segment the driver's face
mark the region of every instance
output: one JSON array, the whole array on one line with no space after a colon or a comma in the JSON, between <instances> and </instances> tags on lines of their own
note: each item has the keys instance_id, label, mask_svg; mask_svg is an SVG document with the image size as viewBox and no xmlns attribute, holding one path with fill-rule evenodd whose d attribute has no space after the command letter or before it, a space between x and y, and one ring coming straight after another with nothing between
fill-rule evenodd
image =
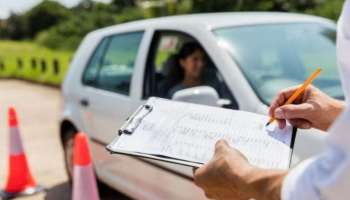
<instances>
[{"instance_id":1,"label":"driver's face","mask_svg":"<svg viewBox=\"0 0 350 200\"><path fill-rule=\"evenodd\" d=\"M185 58L180 60L180 63L182 67L184 70L185 76L190 77L194 79L198 79L201 78L202 73L205 66L205 63L204 54L201 50L197 50L192 54L190 55Z\"/></svg>"}]
</instances>

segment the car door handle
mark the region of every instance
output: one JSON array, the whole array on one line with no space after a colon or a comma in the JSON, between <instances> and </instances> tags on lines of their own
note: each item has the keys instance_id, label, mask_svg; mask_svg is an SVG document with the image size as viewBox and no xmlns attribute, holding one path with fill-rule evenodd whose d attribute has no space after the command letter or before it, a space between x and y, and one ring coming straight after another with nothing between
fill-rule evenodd
<instances>
[{"instance_id":1,"label":"car door handle","mask_svg":"<svg viewBox=\"0 0 350 200\"><path fill-rule=\"evenodd\" d=\"M84 107L88 107L89 105L89 101L86 99L81 99L80 101L80 105Z\"/></svg>"}]
</instances>

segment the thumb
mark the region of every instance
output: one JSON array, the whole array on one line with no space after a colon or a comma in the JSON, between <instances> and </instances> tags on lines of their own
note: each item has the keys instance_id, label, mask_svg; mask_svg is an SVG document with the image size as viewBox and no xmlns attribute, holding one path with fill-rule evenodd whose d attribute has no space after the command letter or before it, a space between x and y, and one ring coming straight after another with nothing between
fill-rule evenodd
<instances>
[{"instance_id":1,"label":"thumb","mask_svg":"<svg viewBox=\"0 0 350 200\"><path fill-rule=\"evenodd\" d=\"M222 140L217 141L215 145L215 154L214 156L218 154L220 154L226 152L230 150L230 147L226 140L220 139Z\"/></svg>"},{"instance_id":2,"label":"thumb","mask_svg":"<svg viewBox=\"0 0 350 200\"><path fill-rule=\"evenodd\" d=\"M291 104L282 106L276 109L274 115L277 119L291 119L300 118L305 119L310 113L313 109L313 107L311 104L307 103L304 103L300 104Z\"/></svg>"}]
</instances>

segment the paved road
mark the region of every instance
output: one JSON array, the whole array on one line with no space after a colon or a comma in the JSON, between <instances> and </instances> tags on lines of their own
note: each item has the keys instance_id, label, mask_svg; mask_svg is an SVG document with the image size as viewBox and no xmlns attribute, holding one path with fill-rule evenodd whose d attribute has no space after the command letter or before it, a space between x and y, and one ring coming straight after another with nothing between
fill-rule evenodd
<instances>
[{"instance_id":1,"label":"paved road","mask_svg":"<svg viewBox=\"0 0 350 200\"><path fill-rule=\"evenodd\" d=\"M15 106L19 116L21 133L28 160L33 174L38 183L45 187L48 191L31 197L19 198L22 200L39 200L43 199L50 200L61 200L70 199L71 190L67 180L67 176L65 172L62 149L59 141L58 130L58 122L60 110L60 90L52 88L15 80L0 80L0 187L3 188L5 184L7 176L8 130L7 125L7 110L8 106ZM113 191L107 190L106 194L100 199L122 199Z\"/></svg>"}]
</instances>

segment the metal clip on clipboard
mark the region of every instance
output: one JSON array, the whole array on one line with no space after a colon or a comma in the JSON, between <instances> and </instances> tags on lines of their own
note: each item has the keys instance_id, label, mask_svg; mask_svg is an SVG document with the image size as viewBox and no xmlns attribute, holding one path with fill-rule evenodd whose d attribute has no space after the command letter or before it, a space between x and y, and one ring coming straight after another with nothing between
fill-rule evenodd
<instances>
[{"instance_id":1,"label":"metal clip on clipboard","mask_svg":"<svg viewBox=\"0 0 350 200\"><path fill-rule=\"evenodd\" d=\"M153 107L150 105L146 105L148 104L140 106L140 107L130 116L119 130L119 135L124 134L132 134L135 130L140 124L144 117L152 111Z\"/></svg>"}]
</instances>

